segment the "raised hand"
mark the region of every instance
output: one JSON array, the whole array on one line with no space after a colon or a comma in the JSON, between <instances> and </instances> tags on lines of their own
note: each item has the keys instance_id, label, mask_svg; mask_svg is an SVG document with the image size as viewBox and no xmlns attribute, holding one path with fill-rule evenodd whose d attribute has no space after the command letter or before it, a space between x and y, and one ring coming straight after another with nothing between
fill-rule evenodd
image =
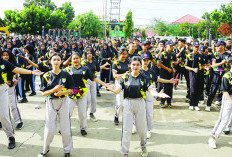
<instances>
[{"instance_id":1,"label":"raised hand","mask_svg":"<svg viewBox=\"0 0 232 157\"><path fill-rule=\"evenodd\" d=\"M41 72L40 70L36 70L32 71L32 74L35 75L41 75L45 72Z\"/></svg>"}]
</instances>

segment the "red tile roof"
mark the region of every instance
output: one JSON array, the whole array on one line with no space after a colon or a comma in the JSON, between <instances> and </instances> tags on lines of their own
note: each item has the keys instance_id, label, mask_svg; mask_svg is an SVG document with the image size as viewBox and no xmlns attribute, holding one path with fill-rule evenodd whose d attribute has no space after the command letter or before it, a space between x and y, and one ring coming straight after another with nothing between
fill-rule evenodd
<instances>
[{"instance_id":1,"label":"red tile roof","mask_svg":"<svg viewBox=\"0 0 232 157\"><path fill-rule=\"evenodd\" d=\"M191 24L195 24L199 22L200 21L202 21L202 19L200 19L189 14L186 15L171 23L172 24L180 24L186 22L186 21L190 23Z\"/></svg>"}]
</instances>

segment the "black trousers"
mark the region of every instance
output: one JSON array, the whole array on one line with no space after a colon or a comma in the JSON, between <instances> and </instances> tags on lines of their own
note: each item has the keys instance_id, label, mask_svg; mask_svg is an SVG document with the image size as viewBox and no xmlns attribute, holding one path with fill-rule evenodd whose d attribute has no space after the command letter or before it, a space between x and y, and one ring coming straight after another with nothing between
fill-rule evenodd
<instances>
[{"instance_id":1,"label":"black trousers","mask_svg":"<svg viewBox=\"0 0 232 157\"><path fill-rule=\"evenodd\" d=\"M190 88L190 106L198 106L198 104L200 97L203 93L204 89L204 72L202 71L198 71L198 73L192 72L194 71L189 71Z\"/></svg>"},{"instance_id":2,"label":"black trousers","mask_svg":"<svg viewBox=\"0 0 232 157\"><path fill-rule=\"evenodd\" d=\"M180 75L184 75L186 81L187 89L187 94L186 98L190 99L190 85L189 76L189 72L186 68L185 70L185 67L180 67L178 64L175 68L176 70L175 77L175 79L178 74Z\"/></svg>"},{"instance_id":3,"label":"black trousers","mask_svg":"<svg viewBox=\"0 0 232 157\"><path fill-rule=\"evenodd\" d=\"M110 71L111 70L105 70L103 69L101 73L101 81L106 82L104 83L109 83Z\"/></svg>"},{"instance_id":4,"label":"black trousers","mask_svg":"<svg viewBox=\"0 0 232 157\"><path fill-rule=\"evenodd\" d=\"M165 103L166 99L167 101L167 103L170 104L171 102L172 97L173 93L173 83L161 83L159 82L158 88L161 88L159 89L160 91L163 86L164 93L168 95L170 98L161 98L161 103ZM173 73L169 73L169 72L163 69L161 69L160 72L160 78L166 79L169 80L173 78Z\"/></svg>"},{"instance_id":5,"label":"black trousers","mask_svg":"<svg viewBox=\"0 0 232 157\"><path fill-rule=\"evenodd\" d=\"M205 93L208 97L209 96L211 84L213 76L214 73L212 67L209 71L209 75L206 75L205 81L206 79Z\"/></svg>"},{"instance_id":6,"label":"black trousers","mask_svg":"<svg viewBox=\"0 0 232 157\"><path fill-rule=\"evenodd\" d=\"M26 76L25 74L22 74L20 75L21 79L21 87L22 97L25 98L26 98L25 90L25 86Z\"/></svg>"},{"instance_id":7,"label":"black trousers","mask_svg":"<svg viewBox=\"0 0 232 157\"><path fill-rule=\"evenodd\" d=\"M207 106L211 106L214 98L216 94L217 90L219 90L219 85L220 87L222 77L224 74L224 72L220 72L214 71L213 73L211 85L209 94L207 102ZM220 90L218 96L217 101L221 101L222 99L222 93Z\"/></svg>"}]
</instances>

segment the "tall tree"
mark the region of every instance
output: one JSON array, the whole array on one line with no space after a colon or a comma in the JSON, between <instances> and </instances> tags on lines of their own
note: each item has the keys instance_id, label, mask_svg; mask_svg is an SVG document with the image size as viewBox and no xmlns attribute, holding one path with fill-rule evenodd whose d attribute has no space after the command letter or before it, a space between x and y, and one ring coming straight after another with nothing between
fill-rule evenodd
<instances>
[{"instance_id":1,"label":"tall tree","mask_svg":"<svg viewBox=\"0 0 232 157\"><path fill-rule=\"evenodd\" d=\"M72 8L72 3L70 2L65 2L65 3L61 5L63 6L59 8L62 12L63 10L66 15L67 19L66 24L66 28L73 19L75 15L75 12L73 6Z\"/></svg>"},{"instance_id":2,"label":"tall tree","mask_svg":"<svg viewBox=\"0 0 232 157\"><path fill-rule=\"evenodd\" d=\"M163 21L160 19L154 18L153 21L153 26L154 32L160 36L162 36L166 34L167 34L167 30L168 30L167 26L164 21Z\"/></svg>"},{"instance_id":3,"label":"tall tree","mask_svg":"<svg viewBox=\"0 0 232 157\"><path fill-rule=\"evenodd\" d=\"M25 3L23 3L24 7L29 7L33 4L36 6L47 8L50 10L55 10L57 7L54 2L51 2L51 0L25 0Z\"/></svg>"},{"instance_id":4,"label":"tall tree","mask_svg":"<svg viewBox=\"0 0 232 157\"><path fill-rule=\"evenodd\" d=\"M129 10L125 18L125 38L130 38L132 34L133 25L132 14L131 10Z\"/></svg>"},{"instance_id":5,"label":"tall tree","mask_svg":"<svg viewBox=\"0 0 232 157\"><path fill-rule=\"evenodd\" d=\"M5 25L5 20L1 19L1 16L0 18L0 27L4 27L6 24Z\"/></svg>"},{"instance_id":6,"label":"tall tree","mask_svg":"<svg viewBox=\"0 0 232 157\"><path fill-rule=\"evenodd\" d=\"M81 33L83 37L89 37L93 36L96 37L100 34L101 28L101 22L99 20L97 15L93 14L93 12L92 10L88 12L77 16L69 25L67 28L70 29L79 29L80 26L81 30Z\"/></svg>"},{"instance_id":7,"label":"tall tree","mask_svg":"<svg viewBox=\"0 0 232 157\"><path fill-rule=\"evenodd\" d=\"M24 7L24 9L19 12L18 10L12 11L13 10L8 10L4 11L6 24L9 26L9 30L15 32L22 34L26 34L28 33L33 34L37 34L42 31L42 26L46 26L45 27L46 30L52 28L63 28L65 23L67 19L65 14L59 10L54 11L50 10L47 8L36 6L33 4L29 6L31 7Z\"/></svg>"}]
</instances>

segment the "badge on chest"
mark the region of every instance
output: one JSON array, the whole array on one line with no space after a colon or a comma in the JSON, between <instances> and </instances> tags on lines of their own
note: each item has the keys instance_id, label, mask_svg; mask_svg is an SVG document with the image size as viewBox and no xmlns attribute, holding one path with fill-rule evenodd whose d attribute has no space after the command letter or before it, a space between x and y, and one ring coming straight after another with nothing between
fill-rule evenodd
<instances>
[{"instance_id":1,"label":"badge on chest","mask_svg":"<svg viewBox=\"0 0 232 157\"><path fill-rule=\"evenodd\" d=\"M3 69L5 69L5 65L1 65L1 69L5 70Z\"/></svg>"}]
</instances>

